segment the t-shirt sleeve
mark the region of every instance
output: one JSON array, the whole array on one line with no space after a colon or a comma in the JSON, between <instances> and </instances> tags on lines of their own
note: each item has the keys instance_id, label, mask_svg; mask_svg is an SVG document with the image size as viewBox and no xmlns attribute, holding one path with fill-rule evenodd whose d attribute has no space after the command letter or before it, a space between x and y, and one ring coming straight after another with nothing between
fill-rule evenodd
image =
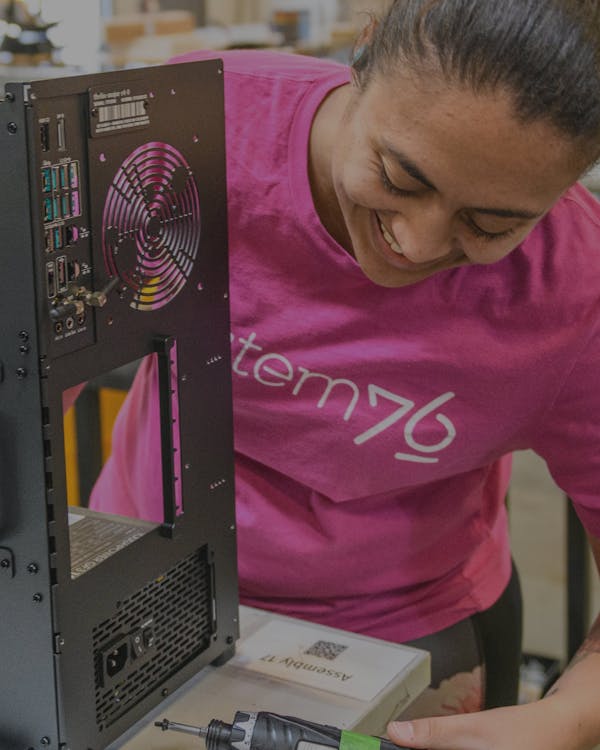
<instances>
[{"instance_id":1,"label":"t-shirt sleeve","mask_svg":"<svg viewBox=\"0 0 600 750\"><path fill-rule=\"evenodd\" d=\"M554 402L537 427L537 437L532 447L546 462L552 477L572 500L576 511L589 534L600 538L600 321L594 325L595 330L575 361Z\"/></svg>"}]
</instances>

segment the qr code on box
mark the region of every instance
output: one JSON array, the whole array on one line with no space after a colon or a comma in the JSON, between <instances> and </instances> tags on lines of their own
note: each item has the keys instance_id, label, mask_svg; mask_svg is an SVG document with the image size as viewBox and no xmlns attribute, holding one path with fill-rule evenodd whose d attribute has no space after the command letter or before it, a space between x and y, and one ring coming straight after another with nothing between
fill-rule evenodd
<instances>
[{"instance_id":1,"label":"qr code on box","mask_svg":"<svg viewBox=\"0 0 600 750\"><path fill-rule=\"evenodd\" d=\"M331 660L335 659L339 654L346 650L347 646L333 642L319 640L316 642L304 652L306 655L310 655Z\"/></svg>"}]
</instances>

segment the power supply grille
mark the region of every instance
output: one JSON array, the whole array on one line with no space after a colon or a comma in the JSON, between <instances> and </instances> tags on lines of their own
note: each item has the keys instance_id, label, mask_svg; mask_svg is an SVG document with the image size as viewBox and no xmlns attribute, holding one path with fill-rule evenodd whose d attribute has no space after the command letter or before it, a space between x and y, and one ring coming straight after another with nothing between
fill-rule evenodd
<instances>
[{"instance_id":1,"label":"power supply grille","mask_svg":"<svg viewBox=\"0 0 600 750\"><path fill-rule=\"evenodd\" d=\"M203 547L139 590L129 598L118 603L119 614L98 624L93 630L93 648L95 667L96 722L99 732L104 730L208 647L215 628L214 617L211 566L207 559L207 548Z\"/></svg>"}]
</instances>

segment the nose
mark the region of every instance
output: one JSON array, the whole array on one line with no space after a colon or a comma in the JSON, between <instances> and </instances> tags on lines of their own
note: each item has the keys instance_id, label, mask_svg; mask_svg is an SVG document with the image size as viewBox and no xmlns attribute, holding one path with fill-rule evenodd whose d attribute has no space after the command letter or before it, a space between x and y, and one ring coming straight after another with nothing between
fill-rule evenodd
<instances>
[{"instance_id":1,"label":"nose","mask_svg":"<svg viewBox=\"0 0 600 750\"><path fill-rule=\"evenodd\" d=\"M455 242L453 235L453 217L435 200L419 199L411 206L404 206L402 212L393 215L391 221L391 229L394 237L401 249L404 256L415 263L425 263L435 261L452 253Z\"/></svg>"}]
</instances>

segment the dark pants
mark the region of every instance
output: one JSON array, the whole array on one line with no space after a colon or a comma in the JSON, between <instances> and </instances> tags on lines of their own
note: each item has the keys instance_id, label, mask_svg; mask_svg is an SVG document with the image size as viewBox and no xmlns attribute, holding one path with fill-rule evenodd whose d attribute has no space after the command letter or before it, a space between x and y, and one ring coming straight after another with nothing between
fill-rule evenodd
<instances>
[{"instance_id":1,"label":"dark pants","mask_svg":"<svg viewBox=\"0 0 600 750\"><path fill-rule=\"evenodd\" d=\"M522 610L521 588L517 571L513 564L512 576L505 590L495 604L485 611L474 615L440 632L418 639L407 644L430 651L431 657L432 677L430 687L422 697L417 699L400 718L458 713L515 704L518 700L519 674L521 660Z\"/></svg>"}]
</instances>

